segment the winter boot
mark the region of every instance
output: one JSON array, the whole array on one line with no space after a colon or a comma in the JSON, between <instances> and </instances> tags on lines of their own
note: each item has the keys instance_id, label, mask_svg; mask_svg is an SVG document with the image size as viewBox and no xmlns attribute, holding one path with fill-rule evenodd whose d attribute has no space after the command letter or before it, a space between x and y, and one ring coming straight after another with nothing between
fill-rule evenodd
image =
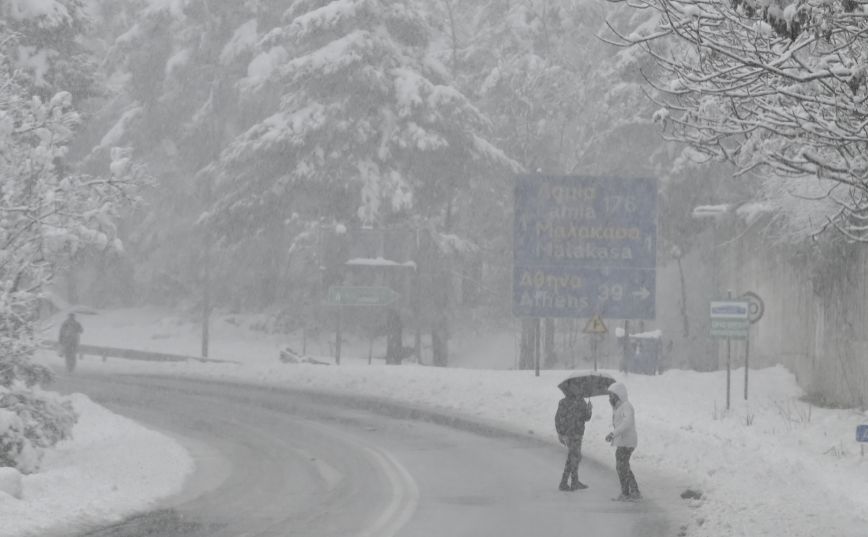
<instances>
[{"instance_id":1,"label":"winter boot","mask_svg":"<svg viewBox=\"0 0 868 537\"><path fill-rule=\"evenodd\" d=\"M571 490L575 491L576 490L583 490L588 488L588 485L585 484L579 481L574 481L571 486Z\"/></svg>"}]
</instances>

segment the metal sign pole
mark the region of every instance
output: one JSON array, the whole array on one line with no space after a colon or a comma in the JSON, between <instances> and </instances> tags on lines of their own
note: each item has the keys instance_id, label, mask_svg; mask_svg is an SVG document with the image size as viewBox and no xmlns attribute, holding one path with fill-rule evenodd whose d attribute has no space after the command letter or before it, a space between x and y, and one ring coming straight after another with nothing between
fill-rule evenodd
<instances>
[{"instance_id":1,"label":"metal sign pole","mask_svg":"<svg viewBox=\"0 0 868 537\"><path fill-rule=\"evenodd\" d=\"M534 334L534 344L535 366L535 376L540 377L541 346L541 328L542 324L540 318L535 319Z\"/></svg>"},{"instance_id":2,"label":"metal sign pole","mask_svg":"<svg viewBox=\"0 0 868 537\"><path fill-rule=\"evenodd\" d=\"M632 358L632 351L630 343L630 333L629 320L625 320L624 323L624 346L623 344L624 370L625 374L628 375Z\"/></svg>"},{"instance_id":3,"label":"metal sign pole","mask_svg":"<svg viewBox=\"0 0 868 537\"><path fill-rule=\"evenodd\" d=\"M744 398L746 402L748 400L749 388L749 361L750 341L749 336L745 341L745 366L744 389Z\"/></svg>"},{"instance_id":4,"label":"metal sign pole","mask_svg":"<svg viewBox=\"0 0 868 537\"><path fill-rule=\"evenodd\" d=\"M596 334L591 335L592 343L592 350L594 365L594 371L598 371L598 339Z\"/></svg>"},{"instance_id":5,"label":"metal sign pole","mask_svg":"<svg viewBox=\"0 0 868 537\"><path fill-rule=\"evenodd\" d=\"M730 410L731 394L731 337L727 337L726 340L727 353L726 370L726 409ZM732 301L733 294L731 290L727 292L727 298Z\"/></svg>"},{"instance_id":6,"label":"metal sign pole","mask_svg":"<svg viewBox=\"0 0 868 537\"><path fill-rule=\"evenodd\" d=\"M730 408L731 384L731 338L727 337L726 340L727 355L726 368L726 409L729 410Z\"/></svg>"}]
</instances>

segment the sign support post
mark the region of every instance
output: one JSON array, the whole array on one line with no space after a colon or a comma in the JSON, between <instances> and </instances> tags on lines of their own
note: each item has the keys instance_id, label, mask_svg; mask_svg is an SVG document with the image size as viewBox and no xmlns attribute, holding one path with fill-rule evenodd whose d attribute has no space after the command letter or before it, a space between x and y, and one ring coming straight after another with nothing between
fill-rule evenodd
<instances>
[{"instance_id":1,"label":"sign support post","mask_svg":"<svg viewBox=\"0 0 868 537\"><path fill-rule=\"evenodd\" d=\"M741 294L740 299L748 301L749 309L749 320L750 324L755 324L764 316L764 302L759 295L751 291ZM749 387L749 372L750 364L749 360L750 344L749 346L750 338L745 339L745 364L744 399L748 401Z\"/></svg>"},{"instance_id":2,"label":"sign support post","mask_svg":"<svg viewBox=\"0 0 868 537\"><path fill-rule=\"evenodd\" d=\"M749 337L745 342L745 366L744 389L744 400L747 401L748 399L749 373L749 350L750 352Z\"/></svg>"},{"instance_id":3,"label":"sign support post","mask_svg":"<svg viewBox=\"0 0 868 537\"><path fill-rule=\"evenodd\" d=\"M598 340L596 335L592 335L592 351L594 366L594 371L598 371Z\"/></svg>"},{"instance_id":4,"label":"sign support post","mask_svg":"<svg viewBox=\"0 0 868 537\"><path fill-rule=\"evenodd\" d=\"M630 344L630 334L629 321L625 319L624 324L624 340L623 351L624 371L628 376L631 364L633 356L632 347Z\"/></svg>"},{"instance_id":5,"label":"sign support post","mask_svg":"<svg viewBox=\"0 0 868 537\"><path fill-rule=\"evenodd\" d=\"M742 339L747 340L749 336L749 302L742 300L733 300L731 290L726 301L712 301L710 305L710 335L715 338L726 338L726 409L729 410L731 406L731 387L732 339Z\"/></svg>"},{"instance_id":6,"label":"sign support post","mask_svg":"<svg viewBox=\"0 0 868 537\"><path fill-rule=\"evenodd\" d=\"M541 348L541 338L542 340L541 328L542 326L541 319L537 318L534 325L534 344L535 366L535 376L538 377L540 376Z\"/></svg>"},{"instance_id":7,"label":"sign support post","mask_svg":"<svg viewBox=\"0 0 868 537\"><path fill-rule=\"evenodd\" d=\"M726 409L730 411L731 389L731 338L727 336L726 341L727 352L726 373ZM732 298L732 291L727 291L727 298L731 300Z\"/></svg>"},{"instance_id":8,"label":"sign support post","mask_svg":"<svg viewBox=\"0 0 868 537\"><path fill-rule=\"evenodd\" d=\"M726 338L727 357L726 366L726 409L729 410L731 405L730 406L731 388L731 338Z\"/></svg>"}]
</instances>

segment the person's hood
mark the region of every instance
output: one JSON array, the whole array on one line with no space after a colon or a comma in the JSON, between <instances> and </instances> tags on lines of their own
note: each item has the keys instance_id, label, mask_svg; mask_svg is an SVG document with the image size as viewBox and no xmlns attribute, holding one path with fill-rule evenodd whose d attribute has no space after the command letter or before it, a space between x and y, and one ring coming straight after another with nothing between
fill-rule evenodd
<instances>
[{"instance_id":1,"label":"person's hood","mask_svg":"<svg viewBox=\"0 0 868 537\"><path fill-rule=\"evenodd\" d=\"M628 402L628 394L626 386L620 382L616 382L609 386L608 391L617 395L621 402Z\"/></svg>"}]
</instances>

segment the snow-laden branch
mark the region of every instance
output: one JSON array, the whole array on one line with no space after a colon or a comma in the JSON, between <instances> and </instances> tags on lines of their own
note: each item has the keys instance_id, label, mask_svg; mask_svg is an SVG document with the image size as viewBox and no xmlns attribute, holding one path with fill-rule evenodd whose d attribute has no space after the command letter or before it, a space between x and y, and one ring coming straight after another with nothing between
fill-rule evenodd
<instances>
[{"instance_id":1,"label":"snow-laden branch","mask_svg":"<svg viewBox=\"0 0 868 537\"><path fill-rule=\"evenodd\" d=\"M734 162L740 173L763 173L805 182L811 176L844 186L850 195L836 198L825 216L814 221L829 220L828 227L840 230L849 239L868 243L868 229L858 223L868 207L868 20L860 4L847 0L809 0L801 2L764 3L751 0L632 0L628 5L654 15L654 25L644 24L634 33L609 23L607 41L623 46L640 48L657 64L653 74L643 73L651 88L650 95L660 107L654 118L663 125L665 138L688 143L708 157Z\"/></svg>"}]
</instances>

